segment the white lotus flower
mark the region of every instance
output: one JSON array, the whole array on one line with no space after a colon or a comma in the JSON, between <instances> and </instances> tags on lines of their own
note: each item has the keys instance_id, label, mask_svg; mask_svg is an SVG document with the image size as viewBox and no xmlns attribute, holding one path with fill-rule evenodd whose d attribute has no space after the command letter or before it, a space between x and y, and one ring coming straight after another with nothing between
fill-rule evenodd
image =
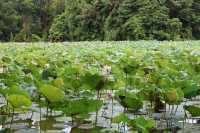
<instances>
[{"instance_id":1,"label":"white lotus flower","mask_svg":"<svg viewBox=\"0 0 200 133\"><path fill-rule=\"evenodd\" d=\"M111 72L111 66L105 65L102 70L103 75L109 75Z\"/></svg>"}]
</instances>

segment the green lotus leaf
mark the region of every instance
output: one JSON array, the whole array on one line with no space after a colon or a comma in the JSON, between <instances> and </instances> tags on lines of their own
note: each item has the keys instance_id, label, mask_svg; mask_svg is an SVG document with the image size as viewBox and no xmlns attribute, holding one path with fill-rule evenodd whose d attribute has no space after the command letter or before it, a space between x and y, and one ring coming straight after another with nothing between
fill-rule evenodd
<instances>
[{"instance_id":1,"label":"green lotus leaf","mask_svg":"<svg viewBox=\"0 0 200 133\"><path fill-rule=\"evenodd\" d=\"M191 115L193 117L199 117L200 115L200 107L197 107L193 105L189 105L191 106L184 106L184 109L188 111Z\"/></svg>"},{"instance_id":2,"label":"green lotus leaf","mask_svg":"<svg viewBox=\"0 0 200 133\"><path fill-rule=\"evenodd\" d=\"M58 102L63 100L64 98L64 93L61 89L54 87L55 86L44 84L46 85L42 85L39 89L39 92L50 102Z\"/></svg>"},{"instance_id":3,"label":"green lotus leaf","mask_svg":"<svg viewBox=\"0 0 200 133\"><path fill-rule=\"evenodd\" d=\"M99 73L94 74L87 72L82 78L81 76L82 80L82 83L87 87L90 89L102 89L102 87L104 87L104 82L103 84L104 77L102 75L98 74ZM101 86L102 84L103 86Z\"/></svg>"},{"instance_id":4,"label":"green lotus leaf","mask_svg":"<svg viewBox=\"0 0 200 133\"><path fill-rule=\"evenodd\" d=\"M116 100L123 106L123 107L131 109L134 111L137 111L143 107L143 103L142 99L141 99L135 94L130 92L126 92L123 90L121 90L115 93L115 95Z\"/></svg>"},{"instance_id":5,"label":"green lotus leaf","mask_svg":"<svg viewBox=\"0 0 200 133\"><path fill-rule=\"evenodd\" d=\"M115 123L128 123L129 121L129 119L127 115L123 113L119 115L114 117L113 119L112 117L112 122Z\"/></svg>"},{"instance_id":6,"label":"green lotus leaf","mask_svg":"<svg viewBox=\"0 0 200 133\"><path fill-rule=\"evenodd\" d=\"M28 98L29 98L29 93L27 91L23 90L20 89L18 85L14 85L10 87L7 92L9 94L7 95L15 94L19 94L24 96Z\"/></svg>"},{"instance_id":7,"label":"green lotus leaf","mask_svg":"<svg viewBox=\"0 0 200 133\"><path fill-rule=\"evenodd\" d=\"M26 97L27 96L16 94L12 94L14 95L9 95L7 98L8 102L13 106L11 107L18 108L23 108L23 107L27 108L31 107L32 103L31 100Z\"/></svg>"},{"instance_id":8,"label":"green lotus leaf","mask_svg":"<svg viewBox=\"0 0 200 133\"><path fill-rule=\"evenodd\" d=\"M190 99L197 96L200 89L199 89L198 85L194 83L191 81L184 81L182 82L182 86L183 90L182 88L184 95L184 97L188 99Z\"/></svg>"},{"instance_id":9,"label":"green lotus leaf","mask_svg":"<svg viewBox=\"0 0 200 133\"><path fill-rule=\"evenodd\" d=\"M139 117L135 119L130 121L129 125L131 126L140 132L145 133L151 133L151 131L150 130L154 128L156 125L155 121L151 119L146 119L142 116L140 117Z\"/></svg>"},{"instance_id":10,"label":"green lotus leaf","mask_svg":"<svg viewBox=\"0 0 200 133\"><path fill-rule=\"evenodd\" d=\"M58 78L54 80L53 83L54 86L60 88L64 85L64 82L62 78Z\"/></svg>"},{"instance_id":11,"label":"green lotus leaf","mask_svg":"<svg viewBox=\"0 0 200 133\"><path fill-rule=\"evenodd\" d=\"M72 115L77 116L75 115L80 116L86 116L89 114L87 113L94 112L95 112L99 110L103 104L103 102L99 100L94 100L90 99L92 100L87 99L83 98L85 99L81 99L69 101L69 102L65 110L64 111L66 114L71 116Z\"/></svg>"}]
</instances>

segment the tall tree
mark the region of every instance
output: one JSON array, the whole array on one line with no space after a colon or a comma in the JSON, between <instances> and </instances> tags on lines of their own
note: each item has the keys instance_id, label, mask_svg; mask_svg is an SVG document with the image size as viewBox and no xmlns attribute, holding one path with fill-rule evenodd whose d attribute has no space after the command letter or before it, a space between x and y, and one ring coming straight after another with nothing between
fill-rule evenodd
<instances>
[{"instance_id":1,"label":"tall tree","mask_svg":"<svg viewBox=\"0 0 200 133\"><path fill-rule=\"evenodd\" d=\"M16 6L15 2L7 0L1 0L0 3L0 41L9 41L14 35L15 34L20 31L19 23L20 17L16 10Z\"/></svg>"}]
</instances>

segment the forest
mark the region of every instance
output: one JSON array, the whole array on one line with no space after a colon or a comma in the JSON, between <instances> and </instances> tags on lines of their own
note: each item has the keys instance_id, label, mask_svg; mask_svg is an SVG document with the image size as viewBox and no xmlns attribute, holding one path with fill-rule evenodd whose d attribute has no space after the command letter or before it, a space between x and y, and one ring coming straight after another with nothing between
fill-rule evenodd
<instances>
[{"instance_id":1,"label":"forest","mask_svg":"<svg viewBox=\"0 0 200 133\"><path fill-rule=\"evenodd\" d=\"M102 41L145 40L196 40L200 39L200 0L0 0L0 42L6 42L10 41L17 42L50 41L52 42L71 41Z\"/></svg>"}]
</instances>

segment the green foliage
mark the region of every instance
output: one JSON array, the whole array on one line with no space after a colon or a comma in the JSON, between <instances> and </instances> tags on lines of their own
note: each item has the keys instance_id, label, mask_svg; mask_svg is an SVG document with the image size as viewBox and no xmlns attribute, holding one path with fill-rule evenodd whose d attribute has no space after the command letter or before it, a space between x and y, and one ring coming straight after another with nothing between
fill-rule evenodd
<instances>
[{"instance_id":1,"label":"green foliage","mask_svg":"<svg viewBox=\"0 0 200 133\"><path fill-rule=\"evenodd\" d=\"M198 0L144 0L94 0L90 1L86 0L36 0L14 0L11 2L7 0L2 0L0 3L0 41L7 41L27 42L38 41L76 41L105 40L109 41L124 40L175 40L196 39L200 39L200 31L199 27L200 23L199 5L200 5Z\"/></svg>"},{"instance_id":2,"label":"green foliage","mask_svg":"<svg viewBox=\"0 0 200 133\"><path fill-rule=\"evenodd\" d=\"M63 100L64 98L64 92L62 90L51 85L49 85L45 84L47 85L42 85L39 89L39 91L48 101L53 103L54 102L58 102Z\"/></svg>"},{"instance_id":3,"label":"green foliage","mask_svg":"<svg viewBox=\"0 0 200 133\"><path fill-rule=\"evenodd\" d=\"M131 55L126 55L128 56L124 56L124 57L120 59L119 65L121 69L122 69L124 73L129 75L130 74L134 74L138 68L139 67L139 63L138 59L137 59ZM127 54L134 52L132 51L127 51Z\"/></svg>"},{"instance_id":4,"label":"green foliage","mask_svg":"<svg viewBox=\"0 0 200 133\"><path fill-rule=\"evenodd\" d=\"M200 108L192 105L188 106L184 106L184 109L190 113L192 117L196 117L200 116Z\"/></svg>"},{"instance_id":5,"label":"green foliage","mask_svg":"<svg viewBox=\"0 0 200 133\"><path fill-rule=\"evenodd\" d=\"M19 25L20 16L17 12L15 3L13 0L12 2L7 0L2 0L0 3L0 19L1 17L0 22L0 40L3 41L9 41L11 37L14 34L18 32L19 32L19 28L18 23Z\"/></svg>"},{"instance_id":6,"label":"green foliage","mask_svg":"<svg viewBox=\"0 0 200 133\"><path fill-rule=\"evenodd\" d=\"M200 77L200 70L199 66L200 62L200 52L199 41L175 42L171 41L167 42L149 41L139 41L137 42L82 42L70 43L67 45L56 44L42 45L44 43L27 45L27 44L16 45L12 44L0 44L0 62L3 64L0 67L0 92L9 104L4 106L7 110L10 107L22 109L30 107L32 101L37 102L40 106L44 105L49 109L58 110L77 121L82 121L101 108L104 101L94 99L113 99L111 91L115 93L114 98L126 109L133 114L142 110L144 102L148 104L154 102L155 107L161 108L160 103L165 101L169 105L179 105L185 100L184 98L190 99L199 95ZM124 113L113 118L113 122L120 123L127 123L138 131L143 132L150 132L154 126L153 121L139 117L141 118L133 120L129 119ZM195 107L194 109L185 107L193 116L199 115L199 109ZM105 94L108 88L108 95ZM106 107L107 103L103 106Z\"/></svg>"},{"instance_id":7,"label":"green foliage","mask_svg":"<svg viewBox=\"0 0 200 133\"><path fill-rule=\"evenodd\" d=\"M14 85L15 86L13 86L9 89L8 89L7 93L8 95L12 94L16 94L25 95L23 96L29 97L29 93L26 91L21 90L19 87Z\"/></svg>"},{"instance_id":8,"label":"green foliage","mask_svg":"<svg viewBox=\"0 0 200 133\"><path fill-rule=\"evenodd\" d=\"M134 17L129 18L126 23L122 26L123 40L140 40L144 39L142 40L146 39L145 36L146 38L145 34L145 30L143 26L141 21L143 21L138 17L132 16Z\"/></svg>"},{"instance_id":9,"label":"green foliage","mask_svg":"<svg viewBox=\"0 0 200 133\"><path fill-rule=\"evenodd\" d=\"M12 106L14 108L22 108L20 109L26 108L24 109L31 107L32 103L30 100L31 99L29 99L23 95L15 94L11 94L13 95L10 95L7 97L8 101Z\"/></svg>"},{"instance_id":10,"label":"green foliage","mask_svg":"<svg viewBox=\"0 0 200 133\"><path fill-rule=\"evenodd\" d=\"M85 85L86 86L91 89L96 90L101 90L104 86L104 76L97 73L93 74L88 72L88 73L85 74L83 78L82 76L82 80L84 81L82 81Z\"/></svg>"},{"instance_id":11,"label":"green foliage","mask_svg":"<svg viewBox=\"0 0 200 133\"><path fill-rule=\"evenodd\" d=\"M98 100L83 99L80 99L76 100L71 100L64 109L64 113L70 116L83 117L83 118L88 117L88 114L92 112L95 112L99 110L103 104L103 102Z\"/></svg>"},{"instance_id":12,"label":"green foliage","mask_svg":"<svg viewBox=\"0 0 200 133\"><path fill-rule=\"evenodd\" d=\"M1 115L0 118L0 123L3 124L6 122L7 118L7 116L5 115Z\"/></svg>"},{"instance_id":13,"label":"green foliage","mask_svg":"<svg viewBox=\"0 0 200 133\"><path fill-rule=\"evenodd\" d=\"M137 111L143 107L143 102L141 98L135 94L130 92L126 92L123 90L116 92L115 96L117 101L124 107L130 109L134 110L132 111Z\"/></svg>"},{"instance_id":14,"label":"green foliage","mask_svg":"<svg viewBox=\"0 0 200 133\"><path fill-rule=\"evenodd\" d=\"M7 97L14 95L20 95L18 96L27 97L25 98L29 100L29 92L28 94L27 90L23 90L18 87L20 86L14 85L9 88L3 88L5 89L1 88L0 89L0 94L1 94L5 97L3 98L9 99Z\"/></svg>"},{"instance_id":15,"label":"green foliage","mask_svg":"<svg viewBox=\"0 0 200 133\"><path fill-rule=\"evenodd\" d=\"M150 119L146 119L142 116L141 116L137 118L132 120L127 117L124 113L121 114L113 118L112 121L114 123L128 123L129 126L133 127L133 129L138 131L139 132L146 133L150 133L152 129L156 127L156 124L154 120Z\"/></svg>"},{"instance_id":16,"label":"green foliage","mask_svg":"<svg viewBox=\"0 0 200 133\"><path fill-rule=\"evenodd\" d=\"M54 80L53 83L54 86L60 88L64 85L64 82L62 78L58 78Z\"/></svg>"},{"instance_id":17,"label":"green foliage","mask_svg":"<svg viewBox=\"0 0 200 133\"><path fill-rule=\"evenodd\" d=\"M43 81L44 80L48 80L50 78L57 78L57 74L54 68L48 68L44 70L43 69L42 76ZM40 64L43 68L45 66L45 62L40 62L39 66Z\"/></svg>"},{"instance_id":18,"label":"green foliage","mask_svg":"<svg viewBox=\"0 0 200 133\"><path fill-rule=\"evenodd\" d=\"M141 117L139 117L131 121L130 122L129 124L134 127L134 128L140 132L145 133L150 133L153 128L155 128L156 124L154 120L149 119L145 119L142 115Z\"/></svg>"},{"instance_id":19,"label":"green foliage","mask_svg":"<svg viewBox=\"0 0 200 133\"><path fill-rule=\"evenodd\" d=\"M199 91L199 87L190 81L184 81L184 84L182 81L183 89L183 90L185 98L189 99L193 97L196 97L197 96Z\"/></svg>"},{"instance_id":20,"label":"green foliage","mask_svg":"<svg viewBox=\"0 0 200 133\"><path fill-rule=\"evenodd\" d=\"M126 116L127 115L123 113L119 115L114 117L113 119L112 117L112 122L115 123L119 123L117 124L122 123L128 123L129 122L129 118Z\"/></svg>"},{"instance_id":21,"label":"green foliage","mask_svg":"<svg viewBox=\"0 0 200 133\"><path fill-rule=\"evenodd\" d=\"M58 16L54 19L54 23L53 23L49 32L50 32L50 40L55 41L60 41L69 40L66 33L70 31L68 31L68 27L67 24L70 23L65 21L70 21L70 20L67 16L67 15L63 13L64 14L62 14Z\"/></svg>"},{"instance_id":22,"label":"green foliage","mask_svg":"<svg viewBox=\"0 0 200 133\"><path fill-rule=\"evenodd\" d=\"M165 102L169 104L179 104L183 101L184 95L184 93L180 88L176 89L172 88L168 90L167 89L167 93L166 91L164 98L165 96Z\"/></svg>"}]
</instances>

